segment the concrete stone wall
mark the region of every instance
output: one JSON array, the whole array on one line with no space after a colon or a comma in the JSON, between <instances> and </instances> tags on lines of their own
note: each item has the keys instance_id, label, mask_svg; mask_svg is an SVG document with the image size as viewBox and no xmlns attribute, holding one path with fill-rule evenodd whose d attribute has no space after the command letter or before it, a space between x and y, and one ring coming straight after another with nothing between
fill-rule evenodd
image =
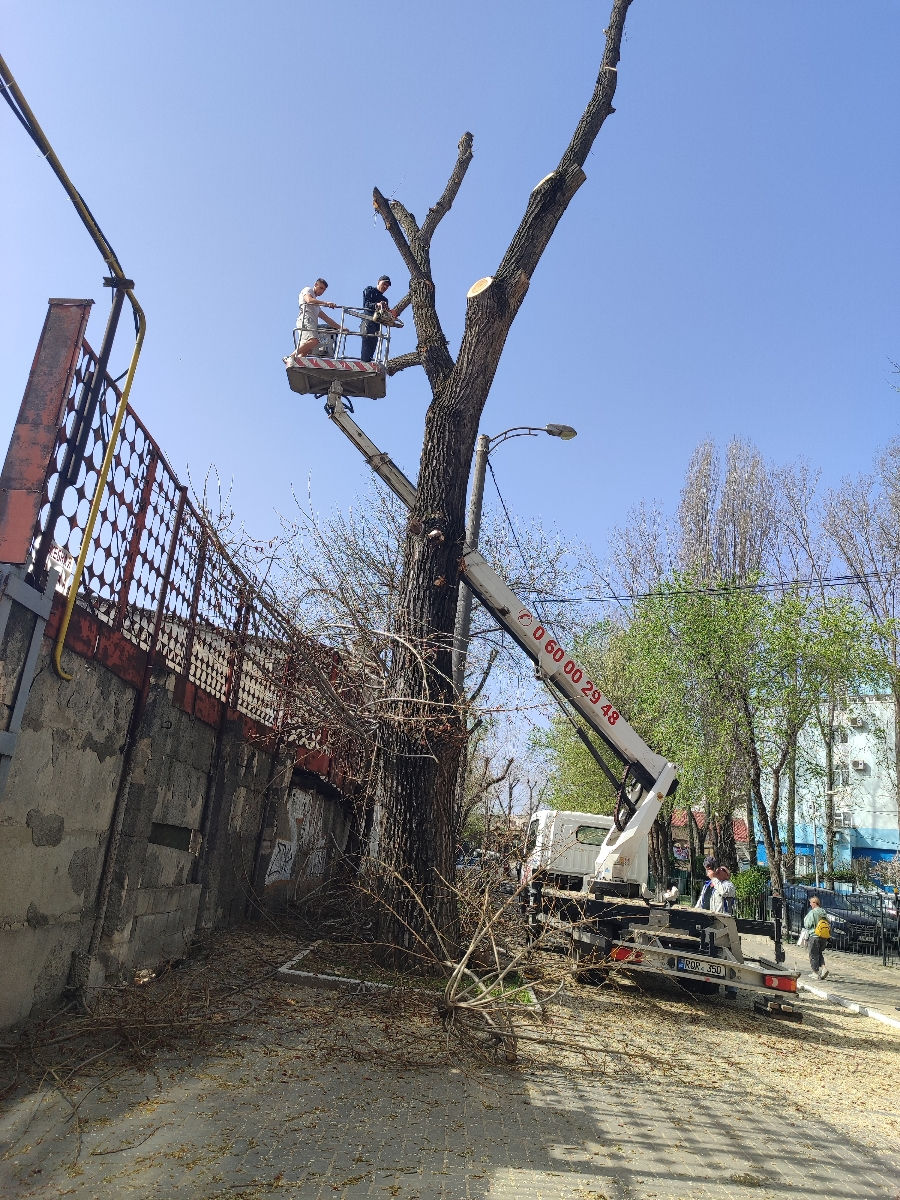
<instances>
[{"instance_id":1,"label":"concrete stone wall","mask_svg":"<svg viewBox=\"0 0 900 1200\"><path fill-rule=\"evenodd\" d=\"M0 808L0 1024L7 1025L27 1015L33 1006L62 994L74 952L85 952L91 935L91 922L85 919L93 909L121 768L121 752L136 692L100 666L66 657L67 669L77 675L70 684L56 677L50 664L50 644L45 643ZM6 646L8 674L14 675L13 645ZM14 608L9 622L18 624L21 611Z\"/></svg>"},{"instance_id":2,"label":"concrete stone wall","mask_svg":"<svg viewBox=\"0 0 900 1200\"><path fill-rule=\"evenodd\" d=\"M254 914L254 897L278 903L322 884L347 839L347 806L327 784L310 774L294 775L291 756L276 755L248 735L244 721L224 719L216 728L181 709L175 701L175 678L166 672L153 676L145 705L135 712L138 691L104 666L66 651L62 662L73 681L65 682L54 673L46 640L0 808L0 1027L16 1023L40 1006L61 996L72 979L118 979L182 956L198 930L221 928ZM0 669L0 705L10 705L17 666L34 617L19 609L10 615ZM288 861L282 843L294 848Z\"/></svg>"}]
</instances>

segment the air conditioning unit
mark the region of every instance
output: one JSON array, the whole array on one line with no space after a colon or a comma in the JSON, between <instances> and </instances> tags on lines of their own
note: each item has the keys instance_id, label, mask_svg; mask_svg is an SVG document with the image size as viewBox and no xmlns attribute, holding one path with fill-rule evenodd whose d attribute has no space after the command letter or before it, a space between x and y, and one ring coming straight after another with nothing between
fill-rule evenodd
<instances>
[{"instance_id":1,"label":"air conditioning unit","mask_svg":"<svg viewBox=\"0 0 900 1200\"><path fill-rule=\"evenodd\" d=\"M857 759L853 759L850 764L854 771L865 772L867 769L867 764L865 760Z\"/></svg>"},{"instance_id":2,"label":"air conditioning unit","mask_svg":"<svg viewBox=\"0 0 900 1200\"><path fill-rule=\"evenodd\" d=\"M851 728L858 729L864 728L866 723L863 717L856 715L851 715L848 720L848 723Z\"/></svg>"}]
</instances>

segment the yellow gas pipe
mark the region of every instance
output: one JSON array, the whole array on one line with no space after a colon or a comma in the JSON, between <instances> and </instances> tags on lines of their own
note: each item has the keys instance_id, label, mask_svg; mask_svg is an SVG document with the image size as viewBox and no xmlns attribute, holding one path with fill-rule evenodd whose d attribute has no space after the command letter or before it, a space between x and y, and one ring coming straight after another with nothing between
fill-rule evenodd
<instances>
[{"instance_id":1,"label":"yellow gas pipe","mask_svg":"<svg viewBox=\"0 0 900 1200\"><path fill-rule=\"evenodd\" d=\"M127 408L128 400L146 330L145 315L115 254L77 190L68 177L3 59L0 55L0 76L30 125L29 131L59 179L110 270L117 287L123 287L133 310L137 332L135 344L121 396L116 412L105 456L101 467L65 609L55 644L53 659L55 669L60 678L67 681L73 678L62 669L61 656L105 486L110 472L116 442Z\"/></svg>"}]
</instances>

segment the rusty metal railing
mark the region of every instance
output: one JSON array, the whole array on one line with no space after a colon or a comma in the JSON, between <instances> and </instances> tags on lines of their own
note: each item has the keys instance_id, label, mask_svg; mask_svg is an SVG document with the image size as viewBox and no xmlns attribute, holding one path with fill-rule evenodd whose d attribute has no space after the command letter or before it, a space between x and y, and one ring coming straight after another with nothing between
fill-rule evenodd
<instances>
[{"instance_id":1,"label":"rusty metal railing","mask_svg":"<svg viewBox=\"0 0 900 1200\"><path fill-rule=\"evenodd\" d=\"M285 684L299 655L313 656L326 677L335 675L335 652L305 636L226 552L211 524L193 503L156 442L129 405L115 443L110 475L104 487L76 601L99 621L218 701L268 728L282 729L291 704ZM30 577L42 584L51 565L61 571L63 589L82 547L87 518L122 393L106 373L100 400L89 419L90 428L80 427L83 397L98 366L95 353L84 340L47 475L30 557ZM308 741L293 725L295 737L308 746L321 737L310 729Z\"/></svg>"}]
</instances>

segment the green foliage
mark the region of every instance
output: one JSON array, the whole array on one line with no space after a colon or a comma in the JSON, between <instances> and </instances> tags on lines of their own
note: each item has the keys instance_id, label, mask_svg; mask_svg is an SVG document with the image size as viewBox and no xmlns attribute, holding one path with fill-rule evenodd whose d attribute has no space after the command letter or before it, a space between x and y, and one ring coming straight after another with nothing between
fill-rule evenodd
<instances>
[{"instance_id":1,"label":"green foliage","mask_svg":"<svg viewBox=\"0 0 900 1200\"><path fill-rule=\"evenodd\" d=\"M712 817L729 818L755 790L758 810L784 797L762 793L783 772L801 729L810 721L822 699L838 687L851 690L872 673L871 637L859 608L842 597L815 598L796 592L772 593L752 588L759 579L714 583L689 574L674 573L658 585L658 591L633 603L627 622L604 621L587 630L574 649L588 670L614 695L617 706L649 744L679 764L680 787L675 803L704 806ZM560 808L610 813L615 794L566 721L559 717L542 737L552 768L548 802ZM777 803L774 823L769 830L776 847L783 838Z\"/></svg>"},{"instance_id":2,"label":"green foliage","mask_svg":"<svg viewBox=\"0 0 900 1200\"><path fill-rule=\"evenodd\" d=\"M733 878L733 882L738 900L755 900L765 895L770 879L770 874L768 868L761 865L753 865L740 872Z\"/></svg>"}]
</instances>

